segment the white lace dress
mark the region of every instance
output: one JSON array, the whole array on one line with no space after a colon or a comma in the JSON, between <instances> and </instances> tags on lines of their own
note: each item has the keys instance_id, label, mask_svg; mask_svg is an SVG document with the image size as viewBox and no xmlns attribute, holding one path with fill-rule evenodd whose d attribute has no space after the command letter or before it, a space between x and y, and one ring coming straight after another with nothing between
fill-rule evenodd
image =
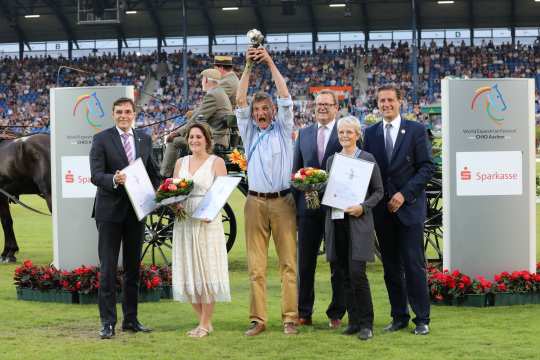
<instances>
[{"instance_id":1,"label":"white lace dress","mask_svg":"<svg viewBox=\"0 0 540 360\"><path fill-rule=\"evenodd\" d=\"M193 303L207 303L223 301L230 301L230 292L226 243L221 216L219 215L211 223L205 223L188 216L194 212L203 196L192 196L183 204L188 215L184 220L175 221L173 233L172 267L173 283L173 296L174 300ZM216 177L213 170L213 165L216 155L211 155L192 176L189 172L189 163L191 156L183 157L180 172L173 177L190 179L194 181L193 195L205 195Z\"/></svg>"}]
</instances>

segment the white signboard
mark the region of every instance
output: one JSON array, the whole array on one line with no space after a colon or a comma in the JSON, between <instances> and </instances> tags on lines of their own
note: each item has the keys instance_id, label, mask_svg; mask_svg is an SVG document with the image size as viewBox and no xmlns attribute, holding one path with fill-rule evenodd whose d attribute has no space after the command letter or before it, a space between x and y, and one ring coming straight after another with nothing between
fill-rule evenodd
<instances>
[{"instance_id":1,"label":"white signboard","mask_svg":"<svg viewBox=\"0 0 540 360\"><path fill-rule=\"evenodd\" d=\"M457 196L475 196L498 195L521 195L523 191L522 151L484 151L482 152L456 152L456 188Z\"/></svg>"},{"instance_id":2,"label":"white signboard","mask_svg":"<svg viewBox=\"0 0 540 360\"><path fill-rule=\"evenodd\" d=\"M94 198L96 193L96 187L91 183L90 178L91 178L89 160L89 156L61 156L62 192L62 196L64 199L71 198Z\"/></svg>"}]
</instances>

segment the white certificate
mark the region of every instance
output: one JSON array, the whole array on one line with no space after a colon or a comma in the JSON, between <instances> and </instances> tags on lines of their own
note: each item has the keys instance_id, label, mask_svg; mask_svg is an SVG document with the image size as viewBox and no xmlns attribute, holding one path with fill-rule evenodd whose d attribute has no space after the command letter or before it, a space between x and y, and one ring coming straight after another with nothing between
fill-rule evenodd
<instances>
[{"instance_id":1,"label":"white certificate","mask_svg":"<svg viewBox=\"0 0 540 360\"><path fill-rule=\"evenodd\" d=\"M192 215L193 218L203 220L214 220L227 201L229 197L242 179L240 177L218 176Z\"/></svg>"},{"instance_id":2,"label":"white certificate","mask_svg":"<svg viewBox=\"0 0 540 360\"><path fill-rule=\"evenodd\" d=\"M126 179L124 186L136 214L139 222L156 208L155 195L156 193L141 158L138 158L128 166L122 170L126 175Z\"/></svg>"},{"instance_id":3,"label":"white certificate","mask_svg":"<svg viewBox=\"0 0 540 360\"><path fill-rule=\"evenodd\" d=\"M347 157L337 153L334 157L327 184L321 204L334 208L343 210L350 206L358 205L364 202L370 182L372 172L374 167L374 163L360 159Z\"/></svg>"}]
</instances>

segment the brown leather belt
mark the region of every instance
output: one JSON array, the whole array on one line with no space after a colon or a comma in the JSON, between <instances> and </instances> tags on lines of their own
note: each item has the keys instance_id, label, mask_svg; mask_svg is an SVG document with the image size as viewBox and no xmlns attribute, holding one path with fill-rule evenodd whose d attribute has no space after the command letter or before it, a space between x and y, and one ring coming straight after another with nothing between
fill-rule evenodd
<instances>
[{"instance_id":1,"label":"brown leather belt","mask_svg":"<svg viewBox=\"0 0 540 360\"><path fill-rule=\"evenodd\" d=\"M290 189L286 189L279 192L267 193L260 193L255 191L249 190L248 193L250 195L264 198L269 199L274 199L279 197L283 197L290 193Z\"/></svg>"}]
</instances>

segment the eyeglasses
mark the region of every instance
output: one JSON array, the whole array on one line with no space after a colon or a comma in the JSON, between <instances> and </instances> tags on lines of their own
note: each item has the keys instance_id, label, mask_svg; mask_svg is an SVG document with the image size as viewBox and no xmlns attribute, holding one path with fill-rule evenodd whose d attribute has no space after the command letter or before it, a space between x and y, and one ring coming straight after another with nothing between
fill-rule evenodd
<instances>
[{"instance_id":1,"label":"eyeglasses","mask_svg":"<svg viewBox=\"0 0 540 360\"><path fill-rule=\"evenodd\" d=\"M327 107L325 108L331 107L336 105L335 103L329 104L331 103L316 103L315 105L318 107Z\"/></svg>"}]
</instances>

